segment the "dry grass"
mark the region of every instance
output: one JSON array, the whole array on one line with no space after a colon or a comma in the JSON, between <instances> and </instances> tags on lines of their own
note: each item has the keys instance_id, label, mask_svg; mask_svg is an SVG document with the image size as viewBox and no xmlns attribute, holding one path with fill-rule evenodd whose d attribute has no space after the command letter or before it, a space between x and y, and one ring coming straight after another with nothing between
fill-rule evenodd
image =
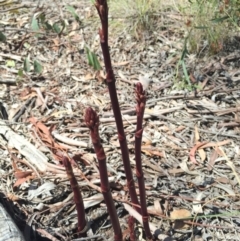
<instances>
[{"instance_id":1,"label":"dry grass","mask_svg":"<svg viewBox=\"0 0 240 241\"><path fill-rule=\"evenodd\" d=\"M190 51L199 53L206 49L210 54L214 54L222 50L225 40L231 38L236 32L239 28L237 25L237 18L239 18L239 11L238 6L236 1L224 1L212 0L210 1L203 0L199 1L184 1L178 4L178 10L183 14L184 18L185 27L186 33L186 37L188 40L188 46Z\"/></svg>"},{"instance_id":2,"label":"dry grass","mask_svg":"<svg viewBox=\"0 0 240 241\"><path fill-rule=\"evenodd\" d=\"M203 0L197 0L191 1L183 0L179 1L173 0L166 2L155 0L138 0L132 1L128 0L124 0L120 2L116 0L109 0L110 12L115 14L111 17L112 30L119 31L125 30L130 33L138 39L142 37L142 33L148 33L155 30L160 25L164 25L161 27L173 27L177 25L179 29L184 30L188 45L188 50L191 52L195 52L199 53L206 50L211 54L214 54L222 50L225 40L228 39L239 30L238 21L240 13L238 6L238 2L235 0L227 0L223 2L218 0L213 0L209 1ZM175 19L175 23L170 26L166 26L166 22L162 22L164 15L166 18L166 14L171 20Z\"/></svg>"},{"instance_id":3,"label":"dry grass","mask_svg":"<svg viewBox=\"0 0 240 241\"><path fill-rule=\"evenodd\" d=\"M141 38L141 32L146 31L144 30L151 31L154 29L154 26L159 19L160 13L162 8L161 1L155 0L137 0L133 1L127 0L120 1L114 0L110 0L109 3L110 8L110 12L115 14L112 18L111 24L113 29L120 31L124 30L130 33L137 38Z\"/></svg>"}]
</instances>

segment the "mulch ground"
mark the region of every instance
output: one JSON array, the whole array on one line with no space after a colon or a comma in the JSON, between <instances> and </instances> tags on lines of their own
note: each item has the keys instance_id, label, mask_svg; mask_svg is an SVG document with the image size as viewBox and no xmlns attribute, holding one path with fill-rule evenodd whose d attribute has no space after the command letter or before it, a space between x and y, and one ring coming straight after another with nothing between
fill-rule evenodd
<instances>
[{"instance_id":1,"label":"mulch ground","mask_svg":"<svg viewBox=\"0 0 240 241\"><path fill-rule=\"evenodd\" d=\"M103 67L103 62L99 43L98 32L99 23L96 11L88 1L70 2L76 9L81 21L77 22L66 8L66 3L44 2L39 4L26 2L1 7L0 31L7 37L6 43L0 42L0 87L1 107L0 148L1 200L24 233L26 240L76 240L77 217L73 201L73 195L63 166L59 158L62 154L67 155L75 162L74 171L82 191L90 228L88 232L92 240L113 240L113 234L107 210L99 190L100 184L98 166L84 119L85 109L90 106L96 110L100 117L100 132L103 146L107 155L108 168L112 191L124 236L128 240L129 233L127 219L130 211L125 206L130 203L113 114L103 70L95 71L88 64L85 48L85 44L97 55ZM179 61L183 47L183 33L170 25L164 30L159 22L154 30L136 38L126 30L116 34L109 34L109 43L116 80L117 90L122 112L126 136L128 141L132 170L135 175L134 140L136 118L135 109L134 85L140 80L149 79L150 83L147 92L147 104L144 117L144 127L142 149L142 156L146 187L148 209L152 226L160 233L170 237L174 240L240 240L240 221L239 217L240 201L240 164L239 136L240 127L240 38L236 36L227 41L219 53L211 56L204 52L200 58L193 54L187 55L185 61L192 87L187 84L183 90L178 89L185 77ZM33 29L33 15L37 19L40 15L45 17L49 24L57 23L61 27L61 21L65 20L65 30L59 34L51 30L44 29L43 23L39 23L39 29ZM144 233L140 224L136 228L137 240L144 240ZM43 70L41 74L34 72L34 60L42 64ZM176 21L165 13L161 21ZM30 72L21 71L25 65L29 64Z\"/></svg>"}]
</instances>

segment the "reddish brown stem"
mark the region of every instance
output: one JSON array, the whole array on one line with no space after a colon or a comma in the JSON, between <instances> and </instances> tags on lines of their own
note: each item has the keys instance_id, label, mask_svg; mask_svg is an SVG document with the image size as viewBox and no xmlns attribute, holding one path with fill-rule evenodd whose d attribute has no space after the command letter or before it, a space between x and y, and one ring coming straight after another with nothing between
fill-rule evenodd
<instances>
[{"instance_id":1,"label":"reddish brown stem","mask_svg":"<svg viewBox=\"0 0 240 241\"><path fill-rule=\"evenodd\" d=\"M128 219L128 225L130 233L130 241L136 241L136 237L134 227L135 222L135 218L133 216L129 216Z\"/></svg>"},{"instance_id":2,"label":"reddish brown stem","mask_svg":"<svg viewBox=\"0 0 240 241\"><path fill-rule=\"evenodd\" d=\"M67 175L71 185L72 190L74 194L74 201L76 206L78 221L78 233L79 237L87 237L87 229L88 227L87 222L85 216L85 212L84 205L81 193L75 176L72 169L71 163L70 163L68 158L67 157L63 157L63 163L65 167Z\"/></svg>"},{"instance_id":3,"label":"reddish brown stem","mask_svg":"<svg viewBox=\"0 0 240 241\"><path fill-rule=\"evenodd\" d=\"M146 97L145 92L141 83L137 83L136 88L136 92L135 90L137 104L136 108L137 120L137 125L135 135L135 152L136 170L136 174L138 181L140 196L141 209L142 215L143 225L147 238L151 240L153 238L149 227L148 214L147 210L146 197L144 178L144 174L142 169L141 150L142 137L143 129L142 125L143 121L144 112L146 103Z\"/></svg>"},{"instance_id":4,"label":"reddish brown stem","mask_svg":"<svg viewBox=\"0 0 240 241\"><path fill-rule=\"evenodd\" d=\"M124 168L126 175L127 183L131 200L135 209L141 214L141 210L139 207L139 203L137 198L135 186L134 182L130 163L129 154L126 138L124 130L122 118L119 104L117 94L115 83L116 82L112 67L111 60L108 43L108 8L106 0L97 0L95 5L101 20L102 27L99 31L100 39L101 46L104 60L106 73L106 79L108 86L111 101L114 115L116 123L118 133L118 137L120 145L122 156Z\"/></svg>"},{"instance_id":5,"label":"reddish brown stem","mask_svg":"<svg viewBox=\"0 0 240 241\"><path fill-rule=\"evenodd\" d=\"M104 150L100 141L99 130L98 131L99 123L99 118L96 113L93 109L89 107L86 111L85 116L85 120L86 124L89 128L92 141L97 158L99 164L99 168L101 183L101 188L104 198L105 202L107 206L110 217L115 235L114 238L115 241L122 241L122 233L115 206L112 197L110 190L106 161L106 156Z\"/></svg>"}]
</instances>

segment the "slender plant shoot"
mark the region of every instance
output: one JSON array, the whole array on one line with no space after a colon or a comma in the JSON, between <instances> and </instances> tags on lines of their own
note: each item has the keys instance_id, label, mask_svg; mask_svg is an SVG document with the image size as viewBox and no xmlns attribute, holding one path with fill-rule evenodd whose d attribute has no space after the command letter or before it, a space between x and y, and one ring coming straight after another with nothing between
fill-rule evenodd
<instances>
[{"instance_id":1,"label":"slender plant shoot","mask_svg":"<svg viewBox=\"0 0 240 241\"><path fill-rule=\"evenodd\" d=\"M143 128L142 126L144 113L146 102L146 96L145 92L141 83L139 81L136 86L136 90L135 92L137 104L136 109L137 119L137 123L135 135L135 152L136 170L136 174L138 181L140 196L141 209L142 215L143 225L147 238L151 240L153 238L149 227L147 207L146 200L146 196L144 178L144 174L142 169L141 150L142 138Z\"/></svg>"},{"instance_id":2,"label":"slender plant shoot","mask_svg":"<svg viewBox=\"0 0 240 241\"><path fill-rule=\"evenodd\" d=\"M71 185L72 190L74 194L74 201L76 206L78 221L78 236L81 237L87 237L87 233L88 226L87 221L85 217L85 212L84 205L81 193L75 176L72 169L71 163L70 163L68 158L64 156L63 159L63 163L65 167L67 175Z\"/></svg>"},{"instance_id":3,"label":"slender plant shoot","mask_svg":"<svg viewBox=\"0 0 240 241\"><path fill-rule=\"evenodd\" d=\"M129 239L131 240L129 241L136 241L136 237L134 227L135 222L135 218L133 216L129 216L128 219L128 224L130 235Z\"/></svg>"},{"instance_id":4,"label":"slender plant shoot","mask_svg":"<svg viewBox=\"0 0 240 241\"><path fill-rule=\"evenodd\" d=\"M99 164L99 168L101 184L101 188L104 199L107 206L110 217L115 235L114 238L115 241L122 241L122 233L115 206L112 197L110 190L106 161L106 156L104 150L100 141L99 130L99 118L95 111L91 108L90 107L86 109L85 117L85 121L90 130L90 134L94 148L97 158Z\"/></svg>"},{"instance_id":5,"label":"slender plant shoot","mask_svg":"<svg viewBox=\"0 0 240 241\"><path fill-rule=\"evenodd\" d=\"M106 75L106 80L108 87L111 101L114 115L118 133L118 137L120 145L122 156L124 168L126 176L129 193L131 198L132 204L137 211L141 214L141 211L137 197L135 186L132 173L129 156L129 150L128 150L126 138L124 130L122 118L119 104L117 94L115 82L116 82L112 67L111 60L108 43L108 9L107 0L96 0L95 5L99 15L101 22L102 27L99 31L100 41L101 46L105 65Z\"/></svg>"}]
</instances>

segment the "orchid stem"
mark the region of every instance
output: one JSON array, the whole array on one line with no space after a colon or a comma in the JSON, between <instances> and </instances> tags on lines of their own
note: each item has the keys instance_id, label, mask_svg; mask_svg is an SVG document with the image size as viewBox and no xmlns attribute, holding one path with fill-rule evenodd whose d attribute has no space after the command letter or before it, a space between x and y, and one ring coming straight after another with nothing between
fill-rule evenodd
<instances>
[{"instance_id":1,"label":"orchid stem","mask_svg":"<svg viewBox=\"0 0 240 241\"><path fill-rule=\"evenodd\" d=\"M115 206L113 200L110 189L110 185L109 185L107 168L106 161L106 156L104 150L100 141L99 130L99 118L95 111L91 108L90 107L86 109L85 117L85 121L90 130L90 134L94 148L97 158L99 164L99 168L101 184L101 188L104 199L107 206L110 217L115 235L114 238L115 241L122 241L122 233Z\"/></svg>"}]
</instances>

